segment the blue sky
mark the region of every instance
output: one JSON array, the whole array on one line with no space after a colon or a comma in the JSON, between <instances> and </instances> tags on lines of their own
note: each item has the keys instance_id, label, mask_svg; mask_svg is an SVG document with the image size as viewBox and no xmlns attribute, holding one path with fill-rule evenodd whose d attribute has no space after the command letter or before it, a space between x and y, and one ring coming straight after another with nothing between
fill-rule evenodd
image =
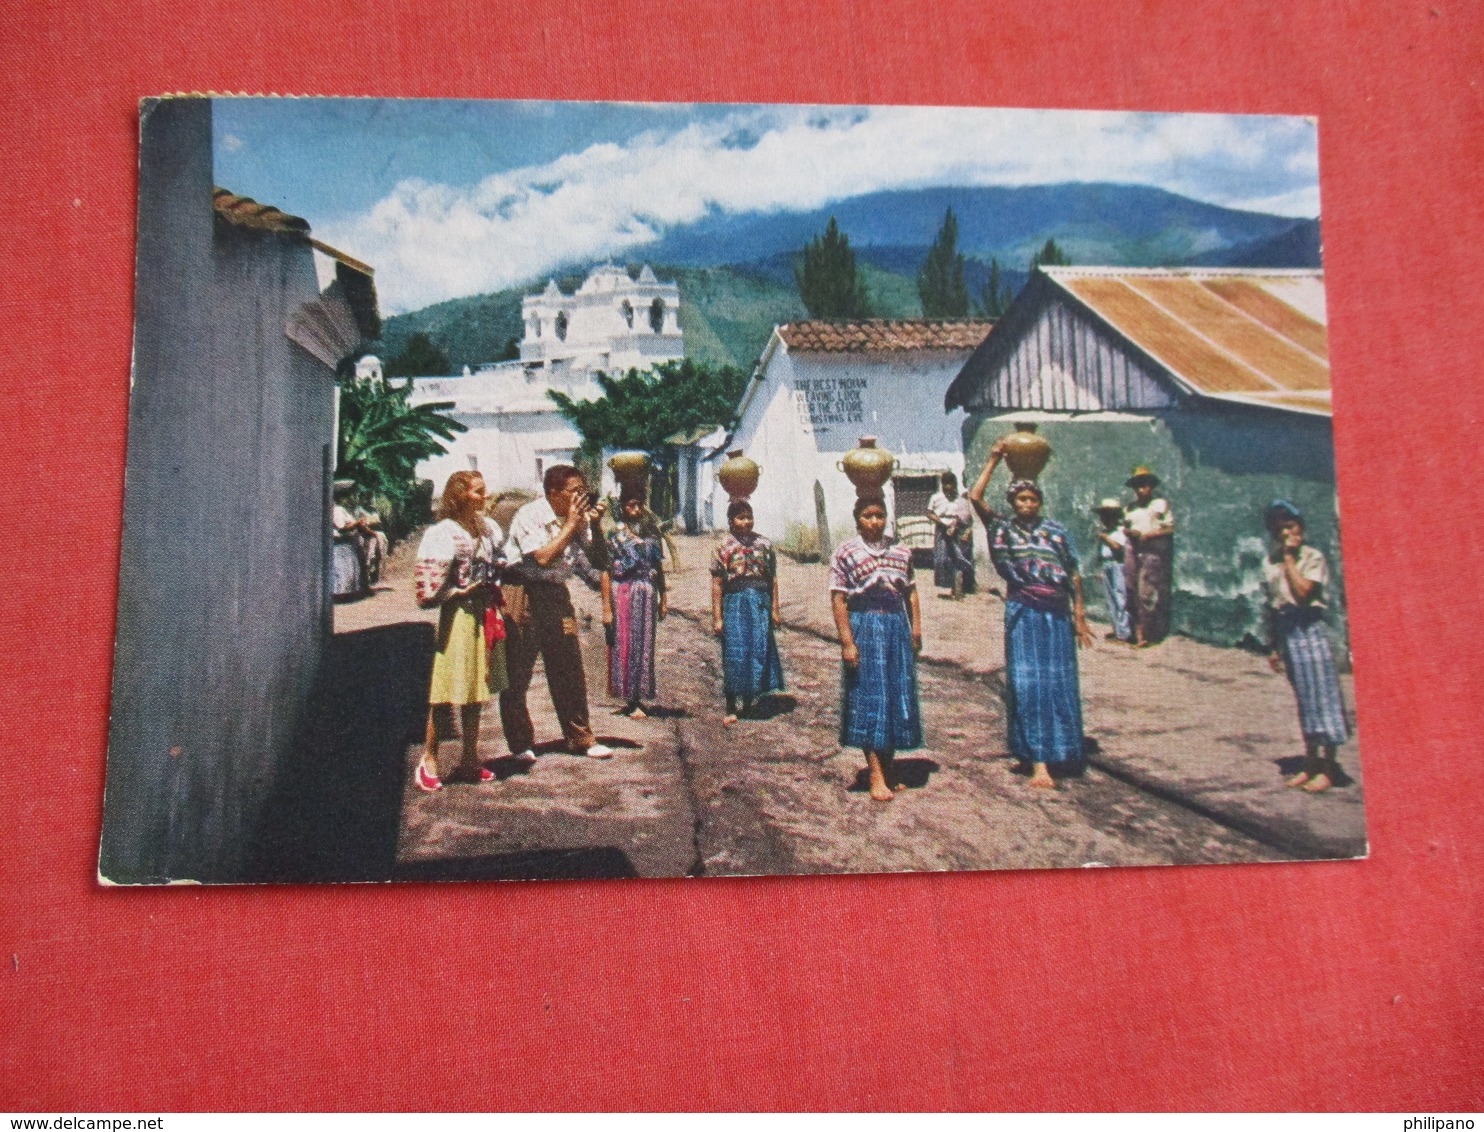
<instances>
[{"instance_id":1,"label":"blue sky","mask_svg":"<svg viewBox=\"0 0 1484 1132\"><path fill-rule=\"evenodd\" d=\"M351 99L239 99L214 101L216 183L309 219L315 234L376 266L383 306L389 313L524 282L566 264L618 256L710 211L763 213L817 208L850 196L886 189L1104 181L1150 184L1219 205L1307 217L1318 216L1317 129L1311 120L1293 117L905 107L841 107Z\"/></svg>"}]
</instances>

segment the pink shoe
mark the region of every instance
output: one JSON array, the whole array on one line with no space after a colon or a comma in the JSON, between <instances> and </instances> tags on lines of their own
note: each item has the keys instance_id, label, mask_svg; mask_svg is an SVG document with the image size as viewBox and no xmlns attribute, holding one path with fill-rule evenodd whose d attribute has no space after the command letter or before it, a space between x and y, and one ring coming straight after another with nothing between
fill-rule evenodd
<instances>
[{"instance_id":1,"label":"pink shoe","mask_svg":"<svg viewBox=\"0 0 1484 1132\"><path fill-rule=\"evenodd\" d=\"M486 767L481 766L479 773L479 782L486 783L496 780L497 776L495 773Z\"/></svg>"},{"instance_id":2,"label":"pink shoe","mask_svg":"<svg viewBox=\"0 0 1484 1132\"><path fill-rule=\"evenodd\" d=\"M415 783L419 789L427 793L433 793L442 789L443 785L440 778L435 775L428 774L423 763L420 761L417 766L415 777Z\"/></svg>"}]
</instances>

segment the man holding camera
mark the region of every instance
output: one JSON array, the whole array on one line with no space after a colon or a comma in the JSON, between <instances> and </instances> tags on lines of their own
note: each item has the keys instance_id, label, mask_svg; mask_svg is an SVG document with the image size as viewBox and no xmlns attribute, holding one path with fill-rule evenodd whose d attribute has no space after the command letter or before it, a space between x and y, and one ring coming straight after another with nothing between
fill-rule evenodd
<instances>
[{"instance_id":1,"label":"man holding camera","mask_svg":"<svg viewBox=\"0 0 1484 1132\"><path fill-rule=\"evenodd\" d=\"M603 563L591 560L603 553L604 541L598 528L607 504L593 499L581 473L571 465L554 465L543 476L544 497L523 506L512 519L506 551L508 561L504 589L508 686L500 695L501 722L509 749L519 761L534 762L534 730L526 700L537 656L543 659L547 682L568 751L593 758L610 758L614 751L596 741L589 723L586 686L575 611L566 584L574 572L588 579Z\"/></svg>"}]
</instances>

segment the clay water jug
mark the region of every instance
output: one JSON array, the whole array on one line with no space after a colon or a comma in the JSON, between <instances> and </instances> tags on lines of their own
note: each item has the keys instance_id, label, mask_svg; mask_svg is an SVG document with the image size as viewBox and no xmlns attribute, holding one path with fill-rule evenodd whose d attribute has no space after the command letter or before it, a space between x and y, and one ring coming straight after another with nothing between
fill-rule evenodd
<instances>
[{"instance_id":1,"label":"clay water jug","mask_svg":"<svg viewBox=\"0 0 1484 1132\"><path fill-rule=\"evenodd\" d=\"M742 448L728 451L728 460L723 463L717 473L717 478L728 495L733 501L744 500L750 497L757 487L761 470L758 464L744 455Z\"/></svg>"},{"instance_id":2,"label":"clay water jug","mask_svg":"<svg viewBox=\"0 0 1484 1132\"><path fill-rule=\"evenodd\" d=\"M897 465L897 461L889 451L876 447L876 436L860 437L857 447L848 452L837 465L846 475L855 487L858 497L881 495L885 484L891 477Z\"/></svg>"},{"instance_id":3,"label":"clay water jug","mask_svg":"<svg viewBox=\"0 0 1484 1132\"><path fill-rule=\"evenodd\" d=\"M642 487L650 470L650 458L647 453L640 451L624 451L616 454L607 461L616 481L621 485L637 485Z\"/></svg>"},{"instance_id":4,"label":"clay water jug","mask_svg":"<svg viewBox=\"0 0 1484 1132\"><path fill-rule=\"evenodd\" d=\"M1004 461L1014 479L1036 480L1044 469L1052 453L1050 442L1036 433L1037 425L1032 422L1016 422L1016 430L1003 438L1005 446Z\"/></svg>"}]
</instances>

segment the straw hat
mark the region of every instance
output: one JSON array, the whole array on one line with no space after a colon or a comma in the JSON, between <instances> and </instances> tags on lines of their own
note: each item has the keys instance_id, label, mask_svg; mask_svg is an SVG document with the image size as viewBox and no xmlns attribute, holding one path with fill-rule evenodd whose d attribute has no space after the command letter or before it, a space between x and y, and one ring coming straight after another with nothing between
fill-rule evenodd
<instances>
[{"instance_id":1,"label":"straw hat","mask_svg":"<svg viewBox=\"0 0 1484 1132\"><path fill-rule=\"evenodd\" d=\"M1124 509L1121 501L1115 498L1108 497L1101 500L1092 510L1094 513L1099 514L1116 511L1122 513Z\"/></svg>"},{"instance_id":2,"label":"straw hat","mask_svg":"<svg viewBox=\"0 0 1484 1132\"><path fill-rule=\"evenodd\" d=\"M1130 477L1126 482L1126 487L1135 488L1142 483L1147 483L1151 486L1158 487L1161 481L1149 467L1141 465L1134 468Z\"/></svg>"}]
</instances>

